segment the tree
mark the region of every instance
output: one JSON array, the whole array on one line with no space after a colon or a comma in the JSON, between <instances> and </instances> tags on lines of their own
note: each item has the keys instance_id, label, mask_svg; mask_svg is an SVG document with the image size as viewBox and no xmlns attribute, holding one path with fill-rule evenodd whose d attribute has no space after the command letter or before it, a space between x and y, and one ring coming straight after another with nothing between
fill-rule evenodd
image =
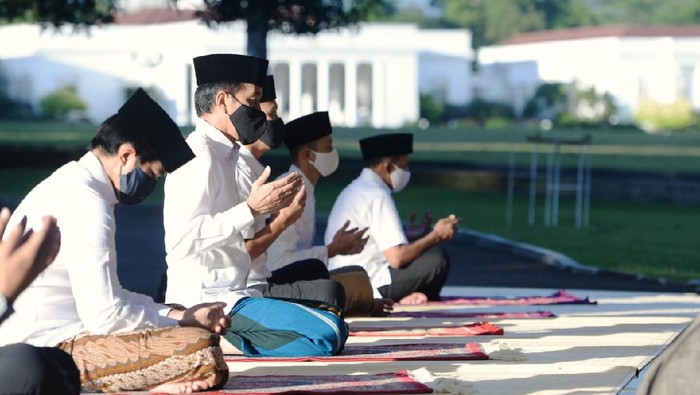
<instances>
[{"instance_id":1,"label":"tree","mask_svg":"<svg viewBox=\"0 0 700 395\"><path fill-rule=\"evenodd\" d=\"M196 14L208 24L213 24L244 19L247 23L247 54L267 58L267 33L272 30L278 30L284 33L315 34L322 30L339 28L353 25L361 21L377 19L391 12L394 4L389 0L203 0L204 8ZM60 26L65 24L81 27L114 22L114 14L118 11L119 0L0 0L0 23L23 21L34 21L47 25ZM177 5L177 0L170 0L173 4Z\"/></svg>"},{"instance_id":2,"label":"tree","mask_svg":"<svg viewBox=\"0 0 700 395\"><path fill-rule=\"evenodd\" d=\"M231 0L204 0L206 7L197 14L208 23L219 23L244 19L247 24L247 54L267 58L267 35L270 30L277 30L285 33L308 34L316 34L322 30L335 29L355 24L360 21L376 19L388 13L393 7L388 0Z\"/></svg>"},{"instance_id":3,"label":"tree","mask_svg":"<svg viewBox=\"0 0 700 395\"><path fill-rule=\"evenodd\" d=\"M0 5L0 24L5 23L29 21L38 22L45 26L59 27L65 24L73 26L77 28L113 22L116 9L116 0L82 0L78 1L62 0L1 0Z\"/></svg>"},{"instance_id":4,"label":"tree","mask_svg":"<svg viewBox=\"0 0 700 395\"><path fill-rule=\"evenodd\" d=\"M546 29L570 27L597 23L585 0L468 0L432 0L433 5L439 6L443 9L445 21L453 26L466 27L472 31L473 47L477 49L482 46L497 43L519 33Z\"/></svg>"}]
</instances>

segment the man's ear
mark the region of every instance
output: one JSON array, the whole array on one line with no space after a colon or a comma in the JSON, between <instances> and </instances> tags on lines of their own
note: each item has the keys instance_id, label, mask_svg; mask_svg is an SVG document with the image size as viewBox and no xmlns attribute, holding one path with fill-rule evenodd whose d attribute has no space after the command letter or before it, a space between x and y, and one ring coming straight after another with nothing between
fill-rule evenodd
<instances>
[{"instance_id":1,"label":"man's ear","mask_svg":"<svg viewBox=\"0 0 700 395\"><path fill-rule=\"evenodd\" d=\"M134 147L131 143L123 143L118 147L117 155L122 166L126 164L128 160L131 156L137 156L137 153Z\"/></svg>"},{"instance_id":2,"label":"man's ear","mask_svg":"<svg viewBox=\"0 0 700 395\"><path fill-rule=\"evenodd\" d=\"M226 106L226 98L228 94L228 93L223 90L219 90L216 94L214 99L214 103L216 107L223 107L225 112Z\"/></svg>"},{"instance_id":3,"label":"man's ear","mask_svg":"<svg viewBox=\"0 0 700 395\"><path fill-rule=\"evenodd\" d=\"M390 174L392 171L392 163L391 158L386 157L381 160L384 162L383 165L385 167L387 174Z\"/></svg>"}]
</instances>

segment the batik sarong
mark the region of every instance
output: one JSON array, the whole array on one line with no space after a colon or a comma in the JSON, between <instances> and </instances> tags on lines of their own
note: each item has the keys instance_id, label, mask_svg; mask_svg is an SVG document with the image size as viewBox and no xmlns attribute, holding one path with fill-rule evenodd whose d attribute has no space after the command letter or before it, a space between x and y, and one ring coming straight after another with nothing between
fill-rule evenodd
<instances>
[{"instance_id":1,"label":"batik sarong","mask_svg":"<svg viewBox=\"0 0 700 395\"><path fill-rule=\"evenodd\" d=\"M219 343L220 337L204 329L187 327L172 327L167 328L143 330L111 335L97 335L83 334L60 343L58 347L71 355L79 370L82 390L92 392L111 392L145 390L167 382L180 382L196 380L206 380L212 387L225 384L228 377L228 370Z\"/></svg>"}]
</instances>

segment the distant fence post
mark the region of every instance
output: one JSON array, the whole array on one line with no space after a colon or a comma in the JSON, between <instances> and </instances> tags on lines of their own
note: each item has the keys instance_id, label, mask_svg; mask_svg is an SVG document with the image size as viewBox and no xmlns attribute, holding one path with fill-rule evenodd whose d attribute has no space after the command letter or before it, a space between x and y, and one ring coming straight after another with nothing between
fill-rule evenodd
<instances>
[{"instance_id":1,"label":"distant fence post","mask_svg":"<svg viewBox=\"0 0 700 395\"><path fill-rule=\"evenodd\" d=\"M543 222L545 227L555 227L559 225L559 203L561 191L570 191L575 192L574 223L576 229L589 226L590 218L591 159L586 147L592 143L592 136L588 134L576 139L566 138L544 137L538 133L527 137L527 141L532 144L530 159L529 180L528 225L533 226L536 221L536 209L538 174L538 158L539 150L537 146L547 145L547 157L545 171L545 176ZM578 147L575 183L561 184L561 164L562 146ZM515 178L516 168L514 151L509 154L508 185L506 215L506 223L511 226L513 219L513 209L515 189Z\"/></svg>"}]
</instances>

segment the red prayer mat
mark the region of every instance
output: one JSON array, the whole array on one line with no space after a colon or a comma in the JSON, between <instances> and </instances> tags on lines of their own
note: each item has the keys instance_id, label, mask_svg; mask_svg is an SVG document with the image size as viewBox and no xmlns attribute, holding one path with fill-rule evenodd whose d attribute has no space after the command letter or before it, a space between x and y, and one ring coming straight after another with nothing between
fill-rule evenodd
<instances>
[{"instance_id":1,"label":"red prayer mat","mask_svg":"<svg viewBox=\"0 0 700 395\"><path fill-rule=\"evenodd\" d=\"M401 312L393 312L387 316L390 317L400 317L423 318L469 318L492 319L515 319L538 318L552 318L557 316L550 311L520 312L465 312L443 311L403 311Z\"/></svg>"},{"instance_id":2,"label":"red prayer mat","mask_svg":"<svg viewBox=\"0 0 700 395\"><path fill-rule=\"evenodd\" d=\"M350 336L376 336L380 337L403 336L468 336L491 335L503 335L504 331L501 327L487 322L478 322L476 323L454 326L446 326L442 327L428 326L415 326L404 328L382 327L363 327L350 324Z\"/></svg>"},{"instance_id":3,"label":"red prayer mat","mask_svg":"<svg viewBox=\"0 0 700 395\"><path fill-rule=\"evenodd\" d=\"M471 360L485 360L489 358L479 343L428 343L418 344L370 345L347 345L340 355L324 357L258 357L226 356L225 361L230 362L309 362L313 361L322 362L381 361L398 361Z\"/></svg>"},{"instance_id":4,"label":"red prayer mat","mask_svg":"<svg viewBox=\"0 0 700 395\"><path fill-rule=\"evenodd\" d=\"M231 376L221 393L229 394L244 393L250 395L277 394L413 394L433 393L431 388L411 378L406 371L380 374L350 375L318 375L308 376L304 375L286 376L269 375L265 376Z\"/></svg>"},{"instance_id":5,"label":"red prayer mat","mask_svg":"<svg viewBox=\"0 0 700 395\"><path fill-rule=\"evenodd\" d=\"M238 375L230 376L223 389L216 391L201 392L200 394L216 395L233 394L261 395L276 394L404 394L421 394L434 392L431 388L411 378L406 371L378 374L348 375L282 375L248 376ZM160 393L148 393L138 392L142 395L165 395Z\"/></svg>"},{"instance_id":6,"label":"red prayer mat","mask_svg":"<svg viewBox=\"0 0 700 395\"><path fill-rule=\"evenodd\" d=\"M583 298L569 293L565 290L561 289L548 296L499 297L481 297L459 296L450 296L442 297L440 301L427 302L428 305L543 305L566 304L597 304L597 301L590 301L588 297Z\"/></svg>"}]
</instances>

